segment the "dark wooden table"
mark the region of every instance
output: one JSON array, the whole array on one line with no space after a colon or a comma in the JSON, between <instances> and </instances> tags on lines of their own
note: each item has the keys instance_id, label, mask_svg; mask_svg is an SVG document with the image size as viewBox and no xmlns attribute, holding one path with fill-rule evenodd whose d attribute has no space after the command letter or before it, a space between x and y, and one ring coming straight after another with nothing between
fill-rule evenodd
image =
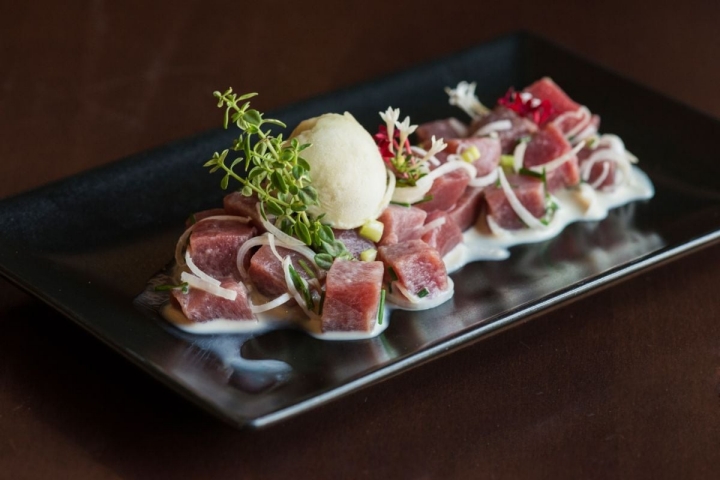
<instances>
[{"instance_id":1,"label":"dark wooden table","mask_svg":"<svg viewBox=\"0 0 720 480\"><path fill-rule=\"evenodd\" d=\"M648 272L390 380L263 431L237 431L223 425L169 392L58 314L2 280L0 286L0 478L138 478L606 478L720 478L720 246L716 245ZM720 118L720 8L713 0L647 4L638 0L594 2L468 2L464 4L366 1L356 4L328 1L300 7L291 2L124 2L40 2L0 3L0 197L5 197L218 125L209 92L232 84L237 90L260 90L259 108L267 109L404 68L520 28L538 32L655 89Z\"/></svg>"}]
</instances>

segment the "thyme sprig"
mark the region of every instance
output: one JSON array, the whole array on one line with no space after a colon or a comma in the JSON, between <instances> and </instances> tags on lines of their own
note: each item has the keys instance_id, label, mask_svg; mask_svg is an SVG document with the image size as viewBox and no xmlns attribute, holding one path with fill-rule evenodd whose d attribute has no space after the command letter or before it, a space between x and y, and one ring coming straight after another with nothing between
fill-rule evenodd
<instances>
[{"instance_id":1,"label":"thyme sprig","mask_svg":"<svg viewBox=\"0 0 720 480\"><path fill-rule=\"evenodd\" d=\"M314 217L307 211L309 207L319 205L317 190L311 185L310 166L300 153L311 145L301 144L294 138L285 141L282 134L274 135L266 126L271 125L286 128L285 124L279 120L267 118L259 111L251 108L248 99L254 97L257 93L250 93L239 96L230 88L223 93L216 91L212 94L218 99L217 107L224 108L224 126L226 130L232 122L241 132L233 141L231 147L213 155L204 165L213 173L221 170L225 173L220 182L221 189L227 189L231 178L241 184L240 192L247 197L255 195L259 198L261 214L267 221L269 213L275 217L274 224L284 232L297 238L317 252L316 263L323 268L329 268L336 257L353 258L343 243L335 239L332 229L321 222L323 216ZM231 151L240 153L238 157L229 162L228 157ZM235 171L241 167L247 172L246 176Z\"/></svg>"}]
</instances>

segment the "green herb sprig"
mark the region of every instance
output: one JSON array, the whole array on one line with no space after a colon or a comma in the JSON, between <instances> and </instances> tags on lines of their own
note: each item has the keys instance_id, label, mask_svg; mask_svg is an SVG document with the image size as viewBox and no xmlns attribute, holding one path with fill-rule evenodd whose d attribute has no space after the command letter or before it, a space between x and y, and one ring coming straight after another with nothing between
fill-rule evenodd
<instances>
[{"instance_id":1,"label":"green herb sprig","mask_svg":"<svg viewBox=\"0 0 720 480\"><path fill-rule=\"evenodd\" d=\"M204 165L213 173L221 170L225 173L220 182L221 189L227 189L231 178L241 183L240 192L247 197L258 195L262 217L267 220L269 214L275 217L274 223L284 232L297 238L317 252L316 262L321 268L329 269L334 259L340 257L351 259L351 255L343 243L335 238L332 229L321 222L322 216L315 218L307 212L309 207L319 205L317 190L311 185L310 164L299 155L311 144L301 144L294 138L289 141L284 140L282 134L273 135L269 129L263 129L267 125L287 127L281 120L265 118L261 112L251 108L248 99L254 97L257 93L250 93L239 96L230 88L223 93L216 91L212 94L218 99L217 107L224 108L224 128L228 128L232 121L241 132L230 148L214 154ZM226 165L230 151L238 152L239 156ZM247 175L243 176L234 170L242 166Z\"/></svg>"}]
</instances>

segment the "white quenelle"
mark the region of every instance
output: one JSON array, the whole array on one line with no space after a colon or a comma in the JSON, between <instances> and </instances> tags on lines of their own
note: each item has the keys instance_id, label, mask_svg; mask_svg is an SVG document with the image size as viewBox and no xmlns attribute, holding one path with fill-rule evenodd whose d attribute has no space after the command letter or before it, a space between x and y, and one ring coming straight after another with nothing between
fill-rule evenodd
<instances>
[{"instance_id":1,"label":"white quenelle","mask_svg":"<svg viewBox=\"0 0 720 480\"><path fill-rule=\"evenodd\" d=\"M291 138L296 138L302 144L309 143L313 145L302 152L302 157L306 159L311 168L312 185L317 189L320 204L308 210L314 215L325 213L324 222L341 229L350 229L362 226L365 222L377 218L386 205L387 174L385 164L373 138L357 121L350 113L346 112L342 115L331 113L305 120L293 131Z\"/></svg>"}]
</instances>

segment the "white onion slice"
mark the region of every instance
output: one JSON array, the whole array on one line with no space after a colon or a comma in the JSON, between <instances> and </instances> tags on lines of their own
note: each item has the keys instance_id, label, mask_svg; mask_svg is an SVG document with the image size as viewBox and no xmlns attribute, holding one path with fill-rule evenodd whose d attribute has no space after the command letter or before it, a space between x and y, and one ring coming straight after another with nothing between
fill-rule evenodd
<instances>
[{"instance_id":1,"label":"white onion slice","mask_svg":"<svg viewBox=\"0 0 720 480\"><path fill-rule=\"evenodd\" d=\"M511 206L515 212L528 227L532 229L541 229L545 228L545 225L528 211L519 200L512 189L503 171L502 167L498 167L498 174L501 186Z\"/></svg>"},{"instance_id":2,"label":"white onion slice","mask_svg":"<svg viewBox=\"0 0 720 480\"><path fill-rule=\"evenodd\" d=\"M523 166L525 153L527 148L528 142L520 141L516 146L513 153L513 171L518 172Z\"/></svg>"},{"instance_id":3,"label":"white onion slice","mask_svg":"<svg viewBox=\"0 0 720 480\"><path fill-rule=\"evenodd\" d=\"M550 161L540 165L534 166L528 169L537 173L548 172L552 171L560 167L565 163L573 158L584 146L586 142L581 142L574 146L571 150L560 156Z\"/></svg>"},{"instance_id":4,"label":"white onion slice","mask_svg":"<svg viewBox=\"0 0 720 480\"><path fill-rule=\"evenodd\" d=\"M603 183L606 179L609 173L610 168L609 167L609 163L605 161L602 165L602 171L599 177L590 186L595 189L598 189Z\"/></svg>"},{"instance_id":5,"label":"white onion slice","mask_svg":"<svg viewBox=\"0 0 720 480\"><path fill-rule=\"evenodd\" d=\"M512 122L506 119L504 120L500 120L493 122L489 123L482 127L473 134L474 137L480 137L488 135L493 132L508 130L512 128Z\"/></svg>"},{"instance_id":6,"label":"white onion slice","mask_svg":"<svg viewBox=\"0 0 720 480\"><path fill-rule=\"evenodd\" d=\"M487 224L492 234L498 237L504 237L511 236L512 232L499 226L495 220L489 215L486 218Z\"/></svg>"},{"instance_id":7,"label":"white onion slice","mask_svg":"<svg viewBox=\"0 0 720 480\"><path fill-rule=\"evenodd\" d=\"M266 303L259 305L250 305L250 308L253 313L261 313L270 310L279 306L289 301L291 298L290 294L286 292L272 300Z\"/></svg>"},{"instance_id":8,"label":"white onion slice","mask_svg":"<svg viewBox=\"0 0 720 480\"><path fill-rule=\"evenodd\" d=\"M272 252L277 259L282 263L283 259L279 254L276 248L275 243L275 238L273 234L269 233L267 237L268 239L268 244Z\"/></svg>"},{"instance_id":9,"label":"white onion slice","mask_svg":"<svg viewBox=\"0 0 720 480\"><path fill-rule=\"evenodd\" d=\"M574 137L572 139L572 144L574 145L585 140L594 135L597 134L597 127L590 122L585 128Z\"/></svg>"},{"instance_id":10,"label":"white onion slice","mask_svg":"<svg viewBox=\"0 0 720 480\"><path fill-rule=\"evenodd\" d=\"M194 262L191 257L188 248L185 252L185 261L187 266L194 275L207 282L220 287L221 282L202 271Z\"/></svg>"},{"instance_id":11,"label":"white onion slice","mask_svg":"<svg viewBox=\"0 0 720 480\"><path fill-rule=\"evenodd\" d=\"M484 176L471 179L468 186L473 187L485 187L491 185L497 181L498 175L497 169L493 169L490 173Z\"/></svg>"},{"instance_id":12,"label":"white onion slice","mask_svg":"<svg viewBox=\"0 0 720 480\"><path fill-rule=\"evenodd\" d=\"M282 263L286 285L290 294L308 317L314 320L319 320L320 318L317 314L309 309L305 303L305 300L295 287L292 281L289 268L291 264L291 260L290 256L286 256ZM301 276L301 281L304 282L304 280Z\"/></svg>"},{"instance_id":13,"label":"white onion slice","mask_svg":"<svg viewBox=\"0 0 720 480\"><path fill-rule=\"evenodd\" d=\"M571 118L578 118L578 123L571 130L563 134L567 138L571 138L586 128L591 120L591 114L588 108L584 106L580 106L577 110L565 112L554 119L552 123L559 128L560 128L564 120Z\"/></svg>"},{"instance_id":14,"label":"white onion slice","mask_svg":"<svg viewBox=\"0 0 720 480\"><path fill-rule=\"evenodd\" d=\"M393 282L393 293L387 293L386 300L403 309L416 311L430 309L440 305L450 299L454 293L454 284L451 278L448 276L448 289L438 292L432 297L427 297L421 298L409 292L397 282ZM396 288L402 295L395 293Z\"/></svg>"},{"instance_id":15,"label":"white onion slice","mask_svg":"<svg viewBox=\"0 0 720 480\"><path fill-rule=\"evenodd\" d=\"M204 218L193 224L185 230L178 240L177 245L176 243L175 258L176 264L181 267L185 265L182 253L189 237L196 225L202 222L210 220L233 220L242 223L247 223L251 220L247 217L227 215L218 215Z\"/></svg>"},{"instance_id":16,"label":"white onion slice","mask_svg":"<svg viewBox=\"0 0 720 480\"><path fill-rule=\"evenodd\" d=\"M597 148L583 163L580 170L581 178L586 182L589 180L592 167L597 163L601 161L614 161L622 173L623 181L629 184L633 183L633 175L631 163L633 159L637 160L635 156L630 157L625 149L624 144L620 138L615 135L609 134L601 135L598 146L606 146L609 148ZM619 183L616 178L616 184Z\"/></svg>"},{"instance_id":17,"label":"white onion slice","mask_svg":"<svg viewBox=\"0 0 720 480\"><path fill-rule=\"evenodd\" d=\"M443 226L446 222L446 215L436 219L428 223L423 226L419 233L420 237L424 236L427 233L439 227Z\"/></svg>"},{"instance_id":18,"label":"white onion slice","mask_svg":"<svg viewBox=\"0 0 720 480\"><path fill-rule=\"evenodd\" d=\"M259 201L256 207L261 222L263 226L266 230L274 235L279 240L285 244L290 245L305 246L304 242L289 235L283 232L269 221L263 218L260 207L260 203Z\"/></svg>"},{"instance_id":19,"label":"white onion slice","mask_svg":"<svg viewBox=\"0 0 720 480\"><path fill-rule=\"evenodd\" d=\"M211 294L231 301L235 301L237 297L237 291L224 288L208 282L192 274L183 271L180 277L181 281L186 283L190 286L207 292Z\"/></svg>"}]
</instances>

